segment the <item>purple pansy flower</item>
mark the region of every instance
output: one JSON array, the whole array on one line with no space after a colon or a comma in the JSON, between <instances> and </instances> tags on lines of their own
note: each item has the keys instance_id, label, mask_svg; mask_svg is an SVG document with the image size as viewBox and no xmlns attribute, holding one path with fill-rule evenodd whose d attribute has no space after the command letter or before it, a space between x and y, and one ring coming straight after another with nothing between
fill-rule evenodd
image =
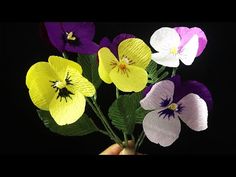
<instances>
[{"instance_id":1,"label":"purple pansy flower","mask_svg":"<svg viewBox=\"0 0 236 177\"><path fill-rule=\"evenodd\" d=\"M112 43L109 39L110 38L104 37L100 42L100 48L105 47L109 48L114 55L118 58L118 47L120 43L126 39L133 38L135 38L135 36L131 34L127 34L123 33L118 35L113 39Z\"/></svg>"},{"instance_id":2,"label":"purple pansy flower","mask_svg":"<svg viewBox=\"0 0 236 177\"><path fill-rule=\"evenodd\" d=\"M98 52L99 47L96 43L92 41L94 37L95 33L95 27L94 23L90 22L44 22L48 35L49 39L55 48L61 52L65 52L65 51L74 53L87 54L94 54Z\"/></svg>"},{"instance_id":3,"label":"purple pansy flower","mask_svg":"<svg viewBox=\"0 0 236 177\"><path fill-rule=\"evenodd\" d=\"M153 85L151 89L147 94L145 98L140 101L141 106L146 110L153 110L144 117L143 123L143 128L146 135L149 140L155 143L165 147L170 145L178 138L181 128L180 119L189 127L193 130L197 131L201 131L207 129L208 125L207 124L208 112L212 107L212 98L211 94L207 88L202 84L196 81L189 81L181 83L180 75L179 77L178 75L168 80L161 81Z\"/></svg>"},{"instance_id":4,"label":"purple pansy flower","mask_svg":"<svg viewBox=\"0 0 236 177\"><path fill-rule=\"evenodd\" d=\"M198 50L196 57L198 57L202 53L205 48L207 44L207 38L205 34L200 28L196 27L191 28L185 27L176 27L175 29L180 36L181 38L181 42L179 48L181 50L191 38L195 35L199 36L198 37L198 41L199 45Z\"/></svg>"}]
</instances>

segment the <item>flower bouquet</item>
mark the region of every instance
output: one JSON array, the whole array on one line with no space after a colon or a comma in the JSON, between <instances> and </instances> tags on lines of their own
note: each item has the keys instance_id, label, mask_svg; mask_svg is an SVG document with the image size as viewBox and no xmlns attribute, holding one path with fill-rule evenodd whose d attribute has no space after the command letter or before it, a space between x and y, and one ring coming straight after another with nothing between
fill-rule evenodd
<instances>
[{"instance_id":1,"label":"flower bouquet","mask_svg":"<svg viewBox=\"0 0 236 177\"><path fill-rule=\"evenodd\" d=\"M123 150L129 149L129 154L136 154L145 137L154 143L159 144L164 147L169 146L179 137L182 122L194 131L201 131L207 129L208 112L212 107L212 99L211 94L205 85L196 81L182 81L180 75L176 74L180 61L185 65L191 65L196 57L200 56L207 44L207 38L204 32L199 28L175 27L177 28L163 27L156 30L150 37L150 46L141 39L131 34L120 34L112 40L105 37L97 45L93 40L95 33L95 24L90 22L65 23L57 22L46 22L44 24L48 38L51 43L57 50L61 52L61 56L50 56L47 61L41 61L31 66L26 75L26 84L29 90L30 97L34 105L38 108L37 112L44 125L53 132L65 136L83 136L91 133L98 132L107 136ZM97 100L110 95L100 95L98 89L101 84L114 84L116 98L110 106L108 112L103 112ZM85 110L87 105L95 113L96 117L89 117ZM134 131L137 124L141 124L139 132ZM151 46L155 51L153 54L151 50ZM101 122L98 127L98 122Z\"/></svg>"}]
</instances>

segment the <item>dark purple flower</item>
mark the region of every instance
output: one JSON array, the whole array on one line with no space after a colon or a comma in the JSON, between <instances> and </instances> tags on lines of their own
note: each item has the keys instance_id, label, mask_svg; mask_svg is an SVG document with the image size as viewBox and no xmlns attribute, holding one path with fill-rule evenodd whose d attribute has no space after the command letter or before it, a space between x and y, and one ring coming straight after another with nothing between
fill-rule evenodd
<instances>
[{"instance_id":1,"label":"dark purple flower","mask_svg":"<svg viewBox=\"0 0 236 177\"><path fill-rule=\"evenodd\" d=\"M113 39L112 43L107 37L104 37L100 42L100 48L105 47L109 48L114 55L118 58L119 58L118 55L118 47L121 42L126 39L133 38L135 38L135 36L131 34L127 34L123 33L118 35Z\"/></svg>"},{"instance_id":2,"label":"dark purple flower","mask_svg":"<svg viewBox=\"0 0 236 177\"><path fill-rule=\"evenodd\" d=\"M208 112L212 107L212 99L211 94L207 88L202 84L196 81L181 82L181 78L178 75L168 80L164 80L157 83L153 85L151 89L147 94L145 98L140 101L141 106L146 110L152 110L145 117L143 121L143 128L146 135L149 140L162 146L168 146L172 144L178 137L181 129L180 119L189 127L193 130L197 131L201 131L207 129L208 125L207 121L208 117Z\"/></svg>"},{"instance_id":3,"label":"dark purple flower","mask_svg":"<svg viewBox=\"0 0 236 177\"><path fill-rule=\"evenodd\" d=\"M99 47L96 43L92 41L94 37L95 33L95 27L94 23L90 22L45 22L44 24L46 28L48 35L49 39L54 47L61 52L65 52L65 51L74 53L87 54L94 54L98 52Z\"/></svg>"}]
</instances>

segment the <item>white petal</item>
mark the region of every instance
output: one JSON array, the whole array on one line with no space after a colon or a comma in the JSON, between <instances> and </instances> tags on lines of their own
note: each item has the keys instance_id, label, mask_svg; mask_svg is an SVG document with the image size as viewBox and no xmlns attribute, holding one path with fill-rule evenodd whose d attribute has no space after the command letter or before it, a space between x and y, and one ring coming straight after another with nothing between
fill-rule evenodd
<instances>
[{"instance_id":1,"label":"white petal","mask_svg":"<svg viewBox=\"0 0 236 177\"><path fill-rule=\"evenodd\" d=\"M163 27L154 32L152 36L151 35L150 43L153 48L157 51L159 52L164 51L168 51L172 48L177 47L180 45L180 37L178 33L177 33L175 29L167 27Z\"/></svg>"},{"instance_id":2,"label":"white petal","mask_svg":"<svg viewBox=\"0 0 236 177\"><path fill-rule=\"evenodd\" d=\"M207 105L205 101L197 95L192 93L191 93L181 99L177 104L183 106L183 108L179 115L180 119L185 123L192 129L196 131L201 131L207 129L207 122L208 114Z\"/></svg>"},{"instance_id":3,"label":"white petal","mask_svg":"<svg viewBox=\"0 0 236 177\"><path fill-rule=\"evenodd\" d=\"M163 80L165 81L161 81L155 84L148 93L145 98L140 101L141 106L146 110L151 110L157 109L159 110L164 108L162 107L161 106L161 102L166 99L170 99L170 102L172 102L174 91L174 84L173 82L168 80Z\"/></svg>"},{"instance_id":4,"label":"white petal","mask_svg":"<svg viewBox=\"0 0 236 177\"><path fill-rule=\"evenodd\" d=\"M180 60L186 65L191 65L193 62L197 54L199 44L198 41L198 36L196 35L195 34L183 48L180 54Z\"/></svg>"},{"instance_id":5,"label":"white petal","mask_svg":"<svg viewBox=\"0 0 236 177\"><path fill-rule=\"evenodd\" d=\"M145 134L150 141L154 143L159 144L164 147L169 146L179 137L179 135L181 128L180 120L176 117L177 118L169 118L171 119L165 118L163 120L163 116L160 117L158 111L152 111L145 116L143 123L143 127Z\"/></svg>"},{"instance_id":6,"label":"white petal","mask_svg":"<svg viewBox=\"0 0 236 177\"><path fill-rule=\"evenodd\" d=\"M159 52L161 53L156 53L152 54L151 59L157 63L164 66L171 67L178 67L179 65L179 59L178 55L168 54L166 55L162 53L164 52Z\"/></svg>"}]
</instances>

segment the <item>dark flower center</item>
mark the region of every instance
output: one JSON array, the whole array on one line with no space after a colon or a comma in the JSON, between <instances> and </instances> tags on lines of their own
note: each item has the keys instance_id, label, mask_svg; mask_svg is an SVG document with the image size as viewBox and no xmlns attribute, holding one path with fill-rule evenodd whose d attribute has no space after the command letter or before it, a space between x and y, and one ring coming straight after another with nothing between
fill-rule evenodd
<instances>
[{"instance_id":1,"label":"dark flower center","mask_svg":"<svg viewBox=\"0 0 236 177\"><path fill-rule=\"evenodd\" d=\"M183 109L183 107L180 103L179 105L175 103L170 103L171 99L169 98L165 98L167 99L162 99L162 102L160 103L161 107L167 107L167 108L161 111L159 111L159 115L164 117L163 118L163 119L167 117L169 120L171 117L175 118L175 113L181 113Z\"/></svg>"},{"instance_id":2,"label":"dark flower center","mask_svg":"<svg viewBox=\"0 0 236 177\"><path fill-rule=\"evenodd\" d=\"M60 103L61 102L63 98L64 98L67 103L67 100L68 96L71 100L72 99L71 95L75 95L65 87L68 85L73 85L72 82L71 78L70 80L71 77L68 72L64 82L58 81L49 81L52 83L51 87L57 90L55 92L57 93L58 91L57 99L61 98L60 99Z\"/></svg>"},{"instance_id":3,"label":"dark flower center","mask_svg":"<svg viewBox=\"0 0 236 177\"><path fill-rule=\"evenodd\" d=\"M65 32L64 39L65 43L68 43L74 46L78 46L79 44L79 40L77 36L72 32Z\"/></svg>"}]
</instances>

